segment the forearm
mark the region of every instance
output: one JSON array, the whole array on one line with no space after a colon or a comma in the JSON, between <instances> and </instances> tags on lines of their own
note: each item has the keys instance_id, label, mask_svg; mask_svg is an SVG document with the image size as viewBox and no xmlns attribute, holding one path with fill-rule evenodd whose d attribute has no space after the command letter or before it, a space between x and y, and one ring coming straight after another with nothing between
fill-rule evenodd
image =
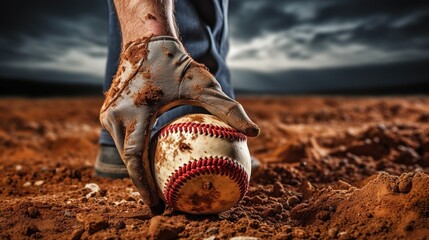
<instances>
[{"instance_id":1,"label":"forearm","mask_svg":"<svg viewBox=\"0 0 429 240\"><path fill-rule=\"evenodd\" d=\"M132 41L134 41L140 38L155 36L166 35L172 36L176 38L178 37L178 33L173 15L174 5L172 0L114 0L115 5L121 27L123 46Z\"/></svg>"}]
</instances>

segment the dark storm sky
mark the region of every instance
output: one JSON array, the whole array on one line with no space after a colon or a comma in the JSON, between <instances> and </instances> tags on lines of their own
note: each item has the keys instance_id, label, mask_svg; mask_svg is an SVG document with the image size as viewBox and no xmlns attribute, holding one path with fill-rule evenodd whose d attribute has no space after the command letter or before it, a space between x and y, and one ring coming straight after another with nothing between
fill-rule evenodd
<instances>
[{"instance_id":1,"label":"dark storm sky","mask_svg":"<svg viewBox=\"0 0 429 240\"><path fill-rule=\"evenodd\" d=\"M382 82L399 82L404 81L419 82L428 80L428 70L422 68L429 58L429 1L369 0L291 0L286 1L274 0L230 0L230 17L231 49L228 59L236 86L246 90L271 88L262 83L261 78L265 78L275 89L288 87L293 88L303 83L329 85L342 84L346 86L366 82L374 85L377 78ZM106 48L107 14L104 0L51 0L23 1L8 1L0 10L0 77L16 77L36 79L88 82L101 82L107 52ZM410 76L409 71L418 72L418 76Z\"/></svg>"}]
</instances>

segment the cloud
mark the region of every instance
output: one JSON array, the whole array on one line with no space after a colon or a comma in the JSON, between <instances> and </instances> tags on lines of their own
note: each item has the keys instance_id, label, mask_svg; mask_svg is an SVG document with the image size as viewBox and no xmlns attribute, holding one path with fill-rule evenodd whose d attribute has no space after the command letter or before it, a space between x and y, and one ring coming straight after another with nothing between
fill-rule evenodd
<instances>
[{"instance_id":1,"label":"cloud","mask_svg":"<svg viewBox=\"0 0 429 240\"><path fill-rule=\"evenodd\" d=\"M246 69L233 69L232 73L235 88L237 92L246 93L287 93L291 94L310 93L333 93L376 94L380 93L397 94L417 93L426 94L429 86L429 73L426 68L429 64L429 58L420 60L383 64L363 65L351 67L336 67L307 70L309 69L279 71L267 73Z\"/></svg>"},{"instance_id":2,"label":"cloud","mask_svg":"<svg viewBox=\"0 0 429 240\"><path fill-rule=\"evenodd\" d=\"M316 27L328 24L334 24L348 22L354 22L364 20L382 18L393 22L402 19L407 18L411 19L415 16L423 13L426 15L429 9L429 2L422 0L400 1L382 0L378 1L366 0L310 0L306 1L298 0L291 0L287 1L279 0L273 0L269 1L261 0L255 0L253 1L230 1L230 10L231 33L233 38L246 41L259 36L264 33L270 33L281 30L287 30L295 27L304 25ZM424 27L418 30L427 32Z\"/></svg>"},{"instance_id":3,"label":"cloud","mask_svg":"<svg viewBox=\"0 0 429 240\"><path fill-rule=\"evenodd\" d=\"M297 23L297 17L293 14L283 10L281 8L275 1L230 1L230 30L233 38L241 40L251 39L271 32L287 29L293 26Z\"/></svg>"},{"instance_id":4,"label":"cloud","mask_svg":"<svg viewBox=\"0 0 429 240\"><path fill-rule=\"evenodd\" d=\"M375 1L362 0L356 1L347 0L337 1L257 1L237 1L231 5L231 24L232 44L229 62L232 67L239 68L256 69L260 71L273 71L289 69L351 66L365 64L382 63L421 59L426 57L429 52L429 32L426 27L429 19L429 4L424 1Z\"/></svg>"},{"instance_id":5,"label":"cloud","mask_svg":"<svg viewBox=\"0 0 429 240\"><path fill-rule=\"evenodd\" d=\"M429 21L429 2L413 0L403 1L381 0L377 1L367 0L269 0L230 0L229 24L231 45L228 61L232 69L250 69L281 78L279 74L284 74L288 71L311 71L329 68L343 68L376 64L389 64L422 59L429 55L429 31L426 26ZM53 79L57 78L67 81L94 81L101 82L104 72L104 64L107 53L107 14L105 0L55 0L19 1L6 1L0 11L0 76L21 76ZM214 20L209 16L205 16L210 21Z\"/></svg>"},{"instance_id":6,"label":"cloud","mask_svg":"<svg viewBox=\"0 0 429 240\"><path fill-rule=\"evenodd\" d=\"M22 1L8 2L7 7L2 9L0 14L2 19L0 25L2 32L0 36L0 64L1 75L8 76L21 72L27 71L40 76L58 76L61 71L66 75L80 76L75 81L96 81L100 82L104 73L105 61L107 54L106 44L107 24L107 17L105 3L101 0L91 2L80 0L64 0L57 2L39 0L37 1Z\"/></svg>"}]
</instances>

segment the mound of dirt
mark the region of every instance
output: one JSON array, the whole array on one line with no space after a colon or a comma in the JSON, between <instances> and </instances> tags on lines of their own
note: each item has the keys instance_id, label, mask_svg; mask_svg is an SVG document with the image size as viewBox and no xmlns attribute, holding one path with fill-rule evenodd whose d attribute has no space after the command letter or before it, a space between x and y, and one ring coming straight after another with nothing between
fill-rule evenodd
<instances>
[{"instance_id":1,"label":"mound of dirt","mask_svg":"<svg viewBox=\"0 0 429 240\"><path fill-rule=\"evenodd\" d=\"M238 205L218 215L196 216L168 211L164 215L151 218L130 179L116 180L93 177L93 167L98 148L99 127L98 114L102 99L92 98L70 99L1 99L0 105L0 239L58 238L83 239L121 238L126 239L226 239L243 236L265 239L294 239L298 238L329 239L386 239L393 238L424 239L429 237L429 136L429 97L393 98L351 98L327 97L273 98L251 97L239 99L251 117L261 128L261 136L249 140L250 153L262 162L261 168L253 173L248 193Z\"/></svg>"},{"instance_id":2,"label":"mound of dirt","mask_svg":"<svg viewBox=\"0 0 429 240\"><path fill-rule=\"evenodd\" d=\"M427 227L429 223L429 175L422 173L409 173L403 174L399 177L393 176L385 172L381 172L375 179L367 183L364 187L360 189L350 186L345 186L346 189L334 189L330 187L319 190L307 201L299 205L292 210L291 216L299 225L306 226L318 226L317 230L321 232L321 237L332 238L340 237L347 238L364 238L371 237L382 238L387 234L402 238L406 237L416 239L420 236L429 236L429 230Z\"/></svg>"}]
</instances>

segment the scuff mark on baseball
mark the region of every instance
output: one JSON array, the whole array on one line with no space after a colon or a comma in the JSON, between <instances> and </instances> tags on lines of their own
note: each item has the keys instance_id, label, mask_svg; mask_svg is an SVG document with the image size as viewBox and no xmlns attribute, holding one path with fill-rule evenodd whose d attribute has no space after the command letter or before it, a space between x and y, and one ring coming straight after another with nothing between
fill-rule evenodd
<instances>
[{"instance_id":1,"label":"scuff mark on baseball","mask_svg":"<svg viewBox=\"0 0 429 240\"><path fill-rule=\"evenodd\" d=\"M247 191L251 172L251 163L246 136L236 130L214 116L205 114L193 114L179 118L165 126L159 133L153 159L152 167L159 191L162 199L176 210L194 214L216 214L228 210L240 201Z\"/></svg>"}]
</instances>

